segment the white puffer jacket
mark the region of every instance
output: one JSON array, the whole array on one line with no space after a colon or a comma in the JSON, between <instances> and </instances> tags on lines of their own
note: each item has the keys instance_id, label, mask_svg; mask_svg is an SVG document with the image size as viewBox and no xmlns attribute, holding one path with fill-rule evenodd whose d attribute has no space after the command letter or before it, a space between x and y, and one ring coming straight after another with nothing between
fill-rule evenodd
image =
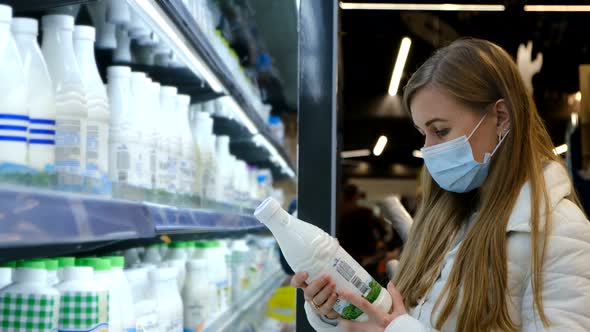
<instances>
[{"instance_id":1,"label":"white puffer jacket","mask_svg":"<svg viewBox=\"0 0 590 332\"><path fill-rule=\"evenodd\" d=\"M552 212L551 228L543 271L544 282L542 295L545 313L552 324L548 328L544 328L542 323L533 310L533 296L531 282L530 220L531 216L529 183L523 186L507 225L508 267L509 288L511 300L509 308L513 320L520 325L522 331L551 331L586 332L590 331L590 224L580 209L573 203L565 198L572 191L566 171L559 163L551 163L544 168L545 179L549 193ZM462 237L457 238L457 245L446 254L440 275L426 296L420 300L418 305L410 310L408 315L398 317L386 328L385 332L434 332L432 325L440 313L432 311L434 304L439 296L452 268ZM331 325L322 320L306 302L305 307L309 322L318 332L333 332L342 331L341 327ZM442 331L447 332L456 330L457 311L455 310L444 325Z\"/></svg>"}]
</instances>

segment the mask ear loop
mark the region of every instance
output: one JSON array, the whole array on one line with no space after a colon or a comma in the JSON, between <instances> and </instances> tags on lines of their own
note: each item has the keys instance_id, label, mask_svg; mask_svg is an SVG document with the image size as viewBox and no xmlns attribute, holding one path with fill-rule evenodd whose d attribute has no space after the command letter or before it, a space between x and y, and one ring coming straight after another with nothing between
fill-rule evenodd
<instances>
[{"instance_id":1,"label":"mask ear loop","mask_svg":"<svg viewBox=\"0 0 590 332\"><path fill-rule=\"evenodd\" d=\"M471 133L467 138L468 141L480 126L486 117L488 113L487 111L478 123Z\"/></svg>"},{"instance_id":2,"label":"mask ear loop","mask_svg":"<svg viewBox=\"0 0 590 332\"><path fill-rule=\"evenodd\" d=\"M508 135L508 134L510 131L511 130L507 129L504 134L503 137L500 133L500 138L498 143L494 149L491 154L491 156L493 156L497 150L501 145L501 144Z\"/></svg>"}]
</instances>

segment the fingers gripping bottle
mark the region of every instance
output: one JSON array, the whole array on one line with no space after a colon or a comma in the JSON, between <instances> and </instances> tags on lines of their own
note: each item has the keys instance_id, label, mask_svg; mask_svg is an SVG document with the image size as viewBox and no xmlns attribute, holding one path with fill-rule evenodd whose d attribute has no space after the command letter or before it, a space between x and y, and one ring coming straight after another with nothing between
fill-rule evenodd
<instances>
[{"instance_id":1,"label":"fingers gripping bottle","mask_svg":"<svg viewBox=\"0 0 590 332\"><path fill-rule=\"evenodd\" d=\"M297 272L307 272L309 276L307 282L309 283L324 274L330 275L335 283L337 292L345 289L357 293L384 311L388 312L392 304L391 298L387 291L366 272L339 244L337 240L317 227L293 217L283 210L278 202L272 198L267 198L256 210L254 214L256 218L266 225L274 235L289 265ZM363 321L369 318L358 308L339 297L333 308L345 319Z\"/></svg>"}]
</instances>

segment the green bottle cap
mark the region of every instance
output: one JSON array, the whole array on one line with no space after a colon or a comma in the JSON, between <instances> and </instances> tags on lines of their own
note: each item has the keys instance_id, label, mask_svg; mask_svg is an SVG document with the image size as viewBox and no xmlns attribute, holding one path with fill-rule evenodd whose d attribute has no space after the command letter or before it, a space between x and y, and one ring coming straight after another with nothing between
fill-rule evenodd
<instances>
[{"instance_id":1,"label":"green bottle cap","mask_svg":"<svg viewBox=\"0 0 590 332\"><path fill-rule=\"evenodd\" d=\"M58 267L59 264L57 259L46 259L45 262L46 267L48 271L57 271Z\"/></svg>"},{"instance_id":2,"label":"green bottle cap","mask_svg":"<svg viewBox=\"0 0 590 332\"><path fill-rule=\"evenodd\" d=\"M59 268L74 267L76 262L76 258L74 257L57 257L58 265Z\"/></svg>"},{"instance_id":3,"label":"green bottle cap","mask_svg":"<svg viewBox=\"0 0 590 332\"><path fill-rule=\"evenodd\" d=\"M113 267L124 267L125 263L125 260L123 256L106 256L101 258L106 259L110 261L110 266Z\"/></svg>"},{"instance_id":4,"label":"green bottle cap","mask_svg":"<svg viewBox=\"0 0 590 332\"><path fill-rule=\"evenodd\" d=\"M207 244L208 245L206 241L195 241L194 246L197 248L207 248Z\"/></svg>"},{"instance_id":5,"label":"green bottle cap","mask_svg":"<svg viewBox=\"0 0 590 332\"><path fill-rule=\"evenodd\" d=\"M110 261L107 259L98 258L94 257L86 257L78 260L77 263L78 266L87 266L91 267L96 271L106 271L110 270Z\"/></svg>"},{"instance_id":6,"label":"green bottle cap","mask_svg":"<svg viewBox=\"0 0 590 332\"><path fill-rule=\"evenodd\" d=\"M2 263L1 262L0 267L3 267L16 268L17 264L17 262L15 261L11 261L9 262Z\"/></svg>"},{"instance_id":7,"label":"green bottle cap","mask_svg":"<svg viewBox=\"0 0 590 332\"><path fill-rule=\"evenodd\" d=\"M45 264L44 262L39 260L36 261L32 260L24 260L26 261L21 261L17 262L17 268L25 268L42 269L46 269Z\"/></svg>"},{"instance_id":8,"label":"green bottle cap","mask_svg":"<svg viewBox=\"0 0 590 332\"><path fill-rule=\"evenodd\" d=\"M177 242L173 242L168 246L171 248L186 248L186 242L182 241L175 241Z\"/></svg>"},{"instance_id":9,"label":"green bottle cap","mask_svg":"<svg viewBox=\"0 0 590 332\"><path fill-rule=\"evenodd\" d=\"M209 247L212 248L216 248L221 247L221 242L217 240L214 240L209 242Z\"/></svg>"}]
</instances>

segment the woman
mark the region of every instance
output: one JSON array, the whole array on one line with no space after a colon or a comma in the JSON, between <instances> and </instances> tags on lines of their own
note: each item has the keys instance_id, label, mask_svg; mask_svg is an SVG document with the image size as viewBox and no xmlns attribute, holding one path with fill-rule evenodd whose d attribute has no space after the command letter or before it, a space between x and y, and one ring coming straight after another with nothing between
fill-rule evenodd
<instances>
[{"instance_id":1,"label":"woman","mask_svg":"<svg viewBox=\"0 0 590 332\"><path fill-rule=\"evenodd\" d=\"M416 127L425 137L425 144L422 150L426 167L422 175L423 199L401 258L399 269L388 289L394 302L391 312L382 312L359 296L344 291L338 294L367 313L371 320L363 323L343 321L331 308L337 298L330 278L318 278L308 285L304 281L307 275L299 272L291 282L305 292L307 317L317 331L381 331L394 332L419 331L590 331L590 225L580 208L566 170L552 151L553 147L544 125L511 57L496 44L476 39L461 39L440 50L422 65L410 79L404 91L403 105L409 112Z\"/></svg>"}]
</instances>

